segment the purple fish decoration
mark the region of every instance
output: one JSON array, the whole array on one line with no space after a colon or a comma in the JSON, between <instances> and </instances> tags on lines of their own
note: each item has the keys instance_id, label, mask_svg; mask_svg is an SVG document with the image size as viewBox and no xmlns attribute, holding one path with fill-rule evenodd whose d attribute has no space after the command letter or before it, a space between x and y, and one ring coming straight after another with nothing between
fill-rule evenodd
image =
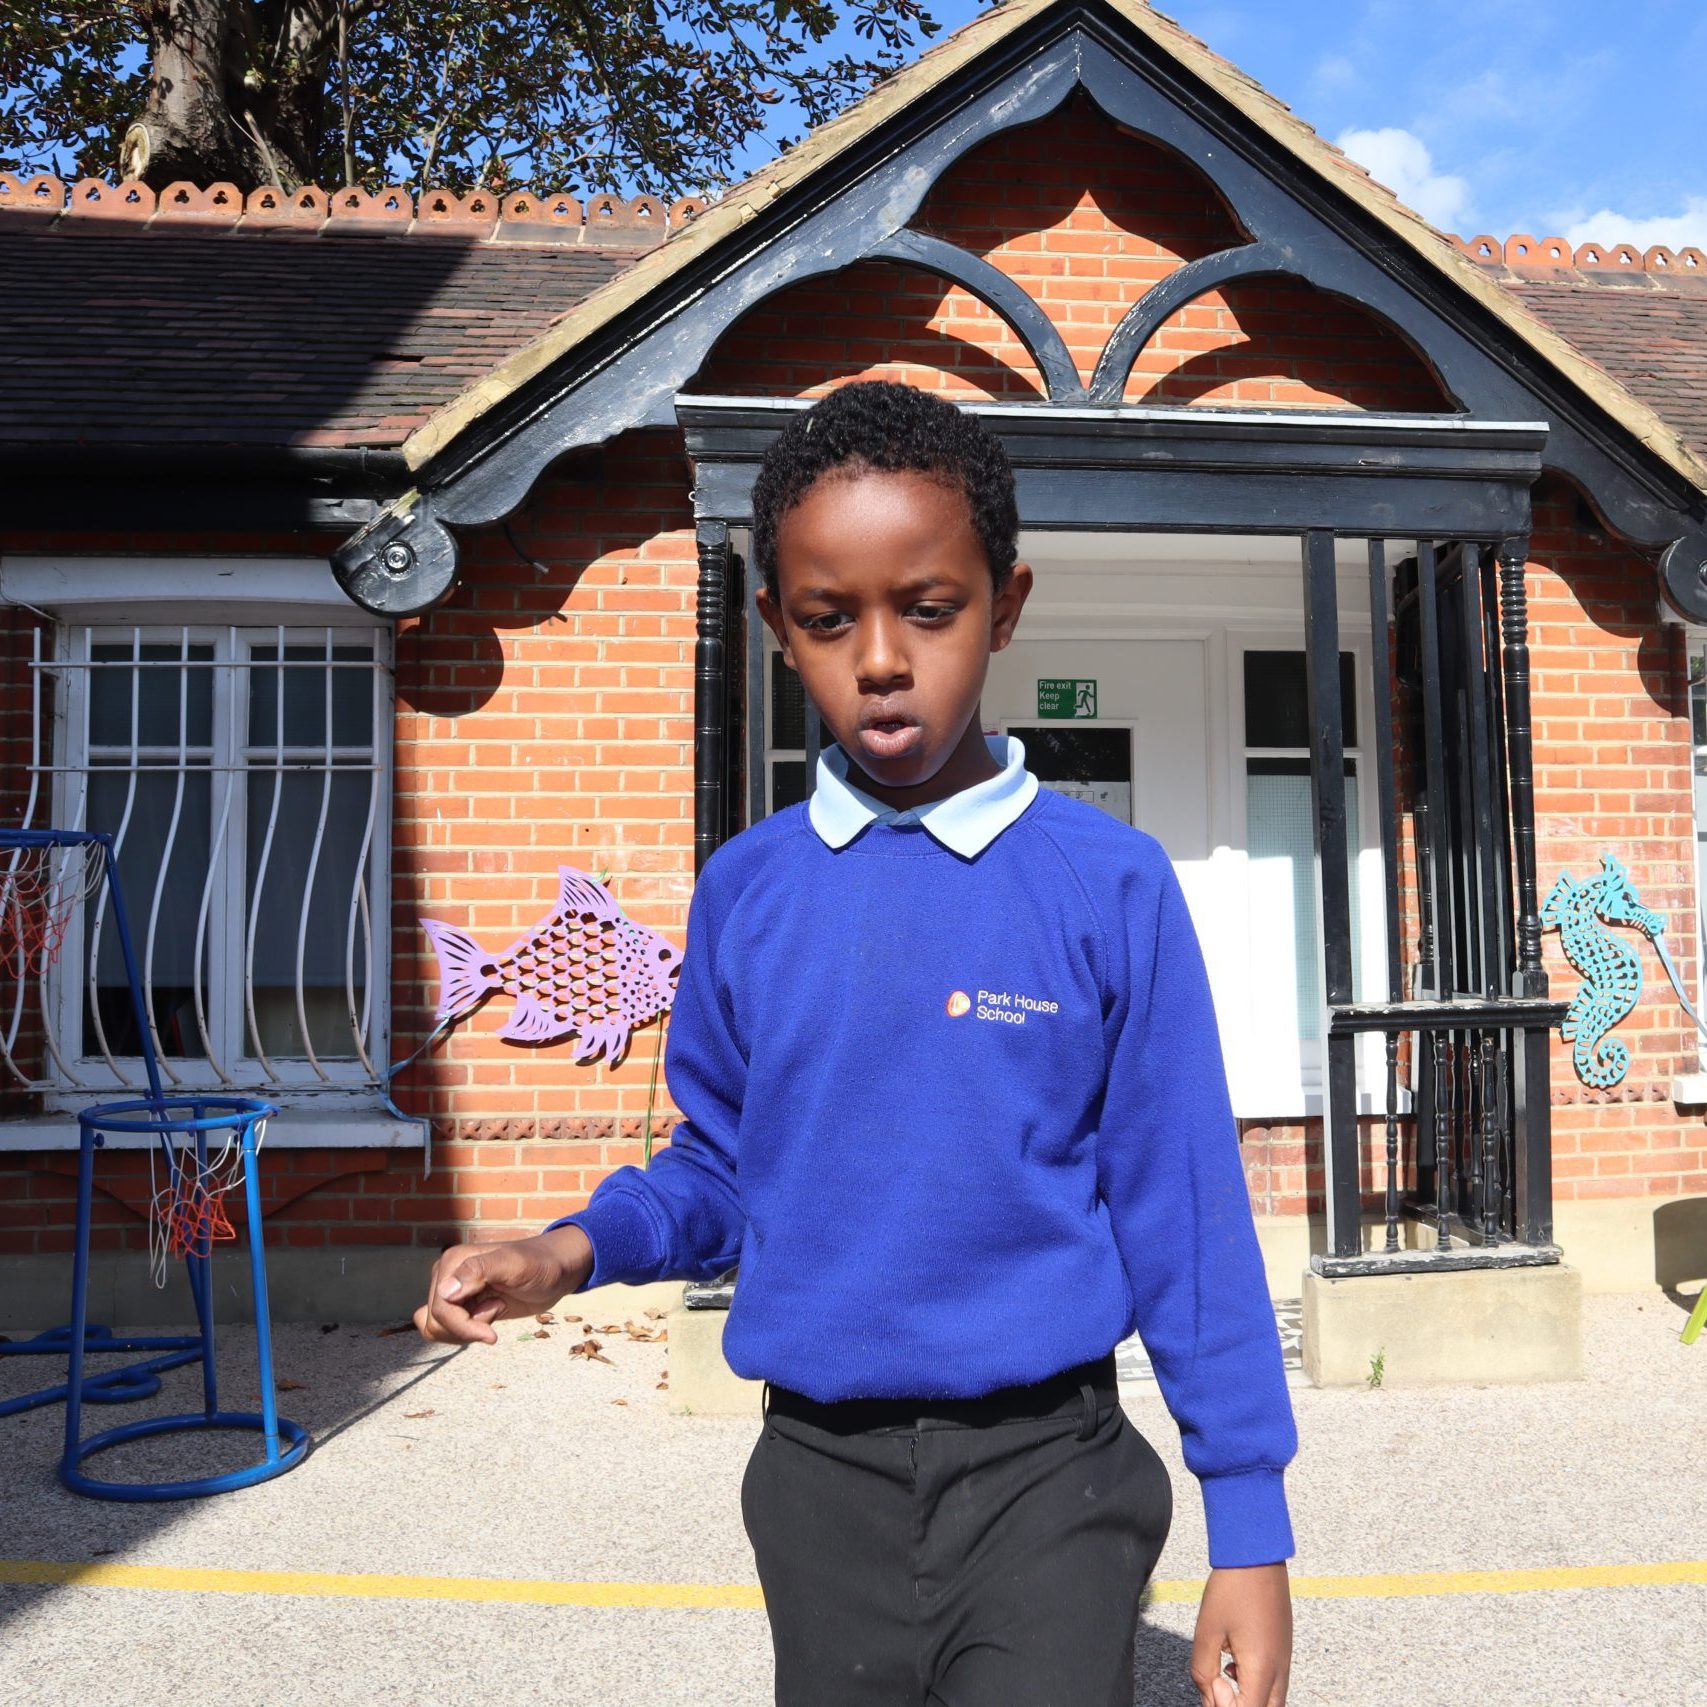
<instances>
[{"instance_id":1,"label":"purple fish decoration","mask_svg":"<svg viewBox=\"0 0 1707 1707\"><path fill-rule=\"evenodd\" d=\"M468 1014L495 990L515 998L515 1008L499 1037L519 1043L547 1044L573 1034L580 1040L572 1059L578 1063L593 1060L602 1050L613 1067L625 1057L633 1030L672 1007L682 954L666 937L626 917L606 888L583 871L559 866L560 890L556 908L531 931L502 952L493 956L464 931L436 921L421 919L440 959L441 988L437 1019L440 1023Z\"/></svg>"}]
</instances>

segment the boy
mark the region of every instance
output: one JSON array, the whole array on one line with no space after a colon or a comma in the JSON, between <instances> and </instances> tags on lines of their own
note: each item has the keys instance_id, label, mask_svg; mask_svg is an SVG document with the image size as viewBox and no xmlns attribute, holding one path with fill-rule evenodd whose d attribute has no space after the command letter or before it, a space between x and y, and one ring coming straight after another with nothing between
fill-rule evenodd
<instances>
[{"instance_id":1,"label":"boy","mask_svg":"<svg viewBox=\"0 0 1707 1707\"><path fill-rule=\"evenodd\" d=\"M668 1050L668 1086L684 1120L649 1170L619 1169L574 1213L531 1240L444 1253L416 1322L431 1340L494 1342L493 1320L529 1314L588 1284L708 1275L741 1264L723 1344L735 1371L766 1381L766 1420L741 1496L771 1623L780 1707L1130 1707L1138 1601L1172 1516L1166 1470L1119 1409L1111 1348L1137 1327L1204 1491L1211 1561L1190 1666L1204 1707L1232 1707L1236 1688L1240 1707L1284 1707L1290 1658L1289 1527L1281 1476L1296 1444L1200 952L1168 857L1150 837L1036 784L1017 741L984 739L979 704L990 655L1008 645L1030 589L1006 453L973 417L907 386L846 385L794 420L768 453L753 494L759 606L831 736L810 802L764 819L717 852L696 884Z\"/></svg>"}]
</instances>

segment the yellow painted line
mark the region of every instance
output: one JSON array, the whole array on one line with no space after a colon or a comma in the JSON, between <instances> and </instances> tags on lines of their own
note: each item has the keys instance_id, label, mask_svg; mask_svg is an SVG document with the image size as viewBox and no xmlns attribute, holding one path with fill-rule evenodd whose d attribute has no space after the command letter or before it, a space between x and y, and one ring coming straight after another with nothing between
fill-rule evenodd
<instances>
[{"instance_id":1,"label":"yellow painted line","mask_svg":"<svg viewBox=\"0 0 1707 1707\"><path fill-rule=\"evenodd\" d=\"M396 1599L654 1609L761 1608L763 1603L758 1585L729 1584L586 1582L196 1568L0 1559L0 1584L140 1589L203 1593L292 1595L321 1598Z\"/></svg>"},{"instance_id":2,"label":"yellow painted line","mask_svg":"<svg viewBox=\"0 0 1707 1707\"><path fill-rule=\"evenodd\" d=\"M391 1599L658 1610L761 1609L764 1601L757 1584L602 1582L247 1570L0 1559L0 1585L136 1589L179 1592L280 1595L341 1599ZM1707 1560L1636 1564L1421 1573L1294 1577L1290 1585L1295 1599L1401 1598L1707 1584ZM1202 1590L1202 1581L1176 1580L1151 1583L1151 1598L1158 1603L1195 1602Z\"/></svg>"},{"instance_id":3,"label":"yellow painted line","mask_svg":"<svg viewBox=\"0 0 1707 1707\"><path fill-rule=\"evenodd\" d=\"M1292 1577L1291 1589L1294 1599L1402 1598L1707 1584L1707 1560L1618 1565L1334 1576ZM1157 1601L1195 1601L1201 1593L1202 1582L1158 1582L1152 1585Z\"/></svg>"}]
</instances>

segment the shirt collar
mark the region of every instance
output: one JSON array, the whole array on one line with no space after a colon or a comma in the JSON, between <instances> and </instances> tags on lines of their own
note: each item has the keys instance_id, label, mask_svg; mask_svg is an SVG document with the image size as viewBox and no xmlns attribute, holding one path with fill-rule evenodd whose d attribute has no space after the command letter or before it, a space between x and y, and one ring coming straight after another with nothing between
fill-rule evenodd
<instances>
[{"instance_id":1,"label":"shirt collar","mask_svg":"<svg viewBox=\"0 0 1707 1707\"><path fill-rule=\"evenodd\" d=\"M850 763L839 745L827 745L820 754L808 814L814 830L831 849L841 849L873 823L899 825L919 824L947 849L967 859L975 857L1024 812L1038 792L1038 779L1026 769L1023 743L1012 735L986 738L992 757L1002 768L999 774L937 801L904 810L887 806L846 781Z\"/></svg>"}]
</instances>

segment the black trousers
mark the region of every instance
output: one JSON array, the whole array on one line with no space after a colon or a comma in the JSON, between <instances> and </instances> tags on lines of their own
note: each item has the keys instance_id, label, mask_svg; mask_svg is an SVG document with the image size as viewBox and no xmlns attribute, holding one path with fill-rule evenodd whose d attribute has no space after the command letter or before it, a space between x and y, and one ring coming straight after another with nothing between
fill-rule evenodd
<instances>
[{"instance_id":1,"label":"black trousers","mask_svg":"<svg viewBox=\"0 0 1707 1707\"><path fill-rule=\"evenodd\" d=\"M1041 1383L968 1401L853 1401L825 1406L782 1388L767 1388L766 1421L742 1482L742 1506L772 1629L778 1707L1131 1707L1134 1697L1134 1646L1141 1592L1159 1557L1171 1521L1172 1497L1166 1467L1119 1407L1112 1356Z\"/></svg>"}]
</instances>

